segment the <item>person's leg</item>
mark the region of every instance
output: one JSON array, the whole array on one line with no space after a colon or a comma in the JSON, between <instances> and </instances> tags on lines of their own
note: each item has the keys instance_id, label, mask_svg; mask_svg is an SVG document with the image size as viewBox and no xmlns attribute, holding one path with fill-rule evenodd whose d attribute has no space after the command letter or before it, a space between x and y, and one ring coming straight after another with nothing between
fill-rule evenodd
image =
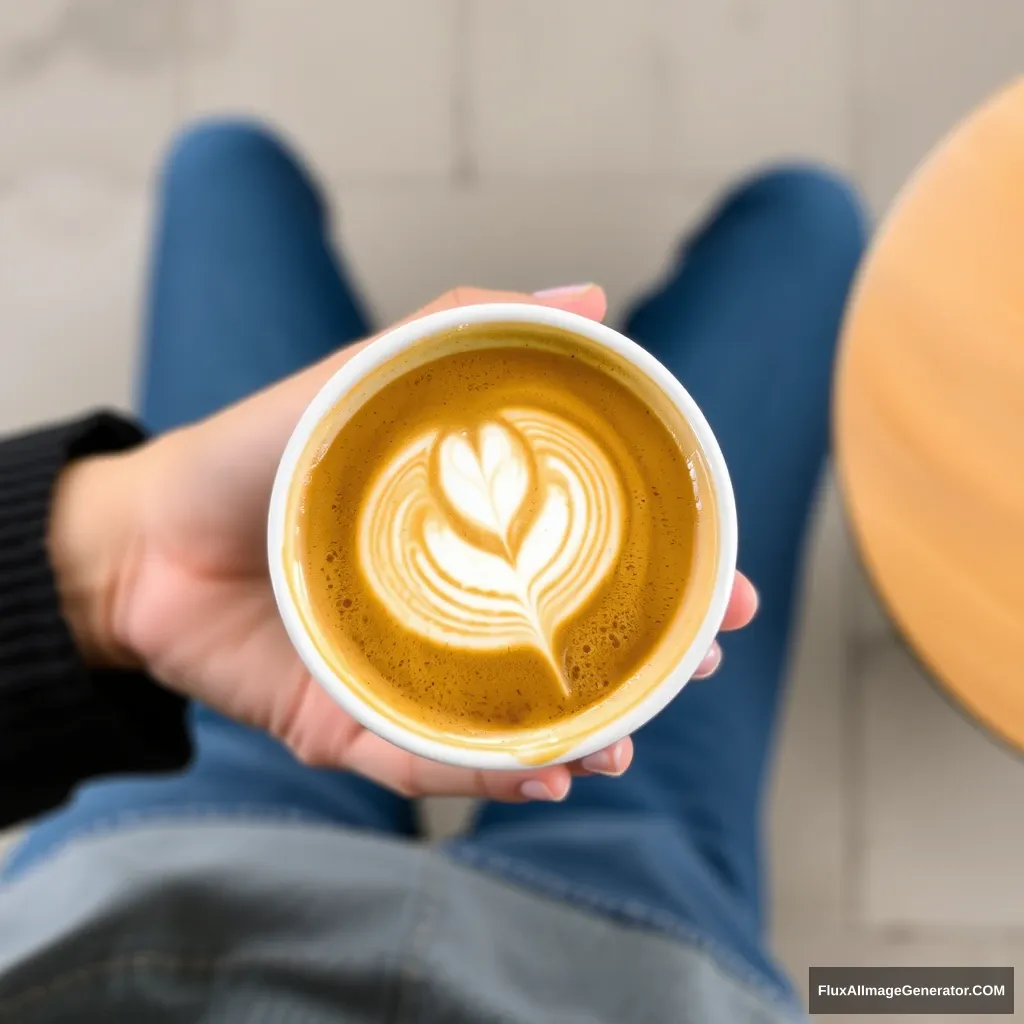
<instances>
[{"instance_id":1,"label":"person's leg","mask_svg":"<svg viewBox=\"0 0 1024 1024\"><path fill-rule=\"evenodd\" d=\"M152 263L144 358L141 377L141 419L157 433L199 419L369 333L366 318L330 247L327 211L308 174L281 142L255 124L216 121L189 130L174 145L164 170ZM67 807L35 826L4 867L8 877L23 870L73 836L153 817L236 814L317 820L412 835L415 821L411 804L358 777L304 766L267 734L240 725L196 704L189 710L196 755L188 771L174 776L103 779L81 787Z\"/></svg>"},{"instance_id":2,"label":"person's leg","mask_svg":"<svg viewBox=\"0 0 1024 1024\"><path fill-rule=\"evenodd\" d=\"M789 637L794 586L807 518L827 446L831 367L841 314L866 235L857 202L846 186L822 172L794 167L762 175L737 188L689 243L666 282L631 313L624 330L668 366L702 407L719 439L735 483L740 529L740 564L761 591L760 612L751 627L723 639L725 658L716 678L690 684L665 711L636 735L634 765L622 779L581 778L563 805L485 806L472 837L454 846L454 854L617 913L671 930L697 932L776 982L778 978L760 946L763 926L759 835L762 793Z\"/></svg>"},{"instance_id":3,"label":"person's leg","mask_svg":"<svg viewBox=\"0 0 1024 1024\"><path fill-rule=\"evenodd\" d=\"M159 216L152 256L145 340L139 385L140 413L147 427L157 433L201 418L284 377L369 333L366 315L330 244L328 211L309 173L279 139L257 124L212 121L187 130L173 145L162 174Z\"/></svg>"}]
</instances>

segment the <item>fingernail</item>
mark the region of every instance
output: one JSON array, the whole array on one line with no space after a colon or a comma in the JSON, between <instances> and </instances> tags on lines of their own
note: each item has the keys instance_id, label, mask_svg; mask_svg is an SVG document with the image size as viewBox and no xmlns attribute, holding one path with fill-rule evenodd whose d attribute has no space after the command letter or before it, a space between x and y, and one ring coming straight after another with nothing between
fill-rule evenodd
<instances>
[{"instance_id":1,"label":"fingernail","mask_svg":"<svg viewBox=\"0 0 1024 1024\"><path fill-rule=\"evenodd\" d=\"M706 678L712 675L717 671L721 664L723 655L721 649L716 642L708 651L701 663L696 674L698 678Z\"/></svg>"},{"instance_id":2,"label":"fingernail","mask_svg":"<svg viewBox=\"0 0 1024 1024\"><path fill-rule=\"evenodd\" d=\"M557 795L548 784L540 780L528 780L521 785L520 792L525 799L532 800L558 802L564 799L568 792L568 786L561 795Z\"/></svg>"},{"instance_id":3,"label":"fingernail","mask_svg":"<svg viewBox=\"0 0 1024 1024\"><path fill-rule=\"evenodd\" d=\"M594 283L580 283L578 284L566 285L537 291L533 293L534 297L549 299L567 299L574 298L586 293L594 287Z\"/></svg>"},{"instance_id":4,"label":"fingernail","mask_svg":"<svg viewBox=\"0 0 1024 1024\"><path fill-rule=\"evenodd\" d=\"M586 770L592 773L616 777L622 774L623 770L618 764L618 760L616 756L617 748L610 750L603 750L590 755L581 760L581 766Z\"/></svg>"}]
</instances>

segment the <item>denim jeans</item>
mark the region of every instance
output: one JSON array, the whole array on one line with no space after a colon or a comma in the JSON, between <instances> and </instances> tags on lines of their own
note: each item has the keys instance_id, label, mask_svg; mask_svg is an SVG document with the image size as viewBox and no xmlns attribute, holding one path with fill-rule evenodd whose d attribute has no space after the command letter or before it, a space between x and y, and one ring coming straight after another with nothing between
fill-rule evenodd
<instances>
[{"instance_id":1,"label":"denim jeans","mask_svg":"<svg viewBox=\"0 0 1024 1024\"><path fill-rule=\"evenodd\" d=\"M468 834L447 846L448 856L547 895L712 949L738 969L785 993L788 985L766 953L761 820L766 772L779 704L799 561L809 509L827 448L831 365L843 307L866 238L862 216L852 191L825 171L789 166L758 175L736 187L683 246L664 279L633 307L622 329L669 367L697 400L718 436L734 480L740 525L740 564L761 591L761 611L752 626L722 639L724 663L713 680L691 683L672 704L635 736L635 762L624 778L580 777L564 804L483 805ZM329 241L327 210L307 171L277 138L255 124L214 121L189 130L174 146L164 169L153 254L141 386L141 418L155 433L194 421L368 334L373 326ZM304 820L413 838L416 830L412 804L355 775L301 765L275 740L197 705L190 710L196 758L180 775L105 779L83 784L66 807L36 824L9 860L4 873L13 878L74 837L156 819L187 824L200 817Z\"/></svg>"}]
</instances>

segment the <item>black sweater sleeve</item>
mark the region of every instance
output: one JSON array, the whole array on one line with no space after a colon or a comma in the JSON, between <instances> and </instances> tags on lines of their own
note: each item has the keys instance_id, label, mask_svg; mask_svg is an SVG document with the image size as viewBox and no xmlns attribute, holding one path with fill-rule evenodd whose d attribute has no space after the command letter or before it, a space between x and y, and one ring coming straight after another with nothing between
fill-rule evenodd
<instances>
[{"instance_id":1,"label":"black sweater sleeve","mask_svg":"<svg viewBox=\"0 0 1024 1024\"><path fill-rule=\"evenodd\" d=\"M88 669L83 663L62 615L47 550L47 528L54 485L61 468L76 457L125 450L143 441L142 431L128 420L109 414L98 415L0 441L0 827L50 809L62 802L76 783L91 776L121 772L170 770L185 765L191 752L184 722L185 702L138 671Z\"/></svg>"}]
</instances>

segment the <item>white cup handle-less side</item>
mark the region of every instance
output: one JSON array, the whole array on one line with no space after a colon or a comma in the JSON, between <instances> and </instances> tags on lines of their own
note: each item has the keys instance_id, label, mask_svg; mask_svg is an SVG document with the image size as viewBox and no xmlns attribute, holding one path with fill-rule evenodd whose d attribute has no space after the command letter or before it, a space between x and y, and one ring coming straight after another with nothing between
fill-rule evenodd
<instances>
[{"instance_id":1,"label":"white cup handle-less side","mask_svg":"<svg viewBox=\"0 0 1024 1024\"><path fill-rule=\"evenodd\" d=\"M370 375L423 340L466 325L502 323L544 326L579 335L621 357L663 392L687 422L701 448L714 489L718 523L715 577L706 609L693 638L671 672L638 701L545 763L561 763L580 759L630 735L661 711L692 677L719 630L730 599L736 567L738 532L734 494L724 458L704 415L677 379L656 359L632 341L607 326L566 311L530 304L501 303L462 307L435 313L399 326L381 336L341 367L327 382L302 414L282 455L272 491L268 525L269 566L275 597L289 637L312 676L345 711L367 728L397 746L423 757L457 766L484 769L522 769L525 761L513 750L475 747L416 732L377 710L334 672L309 634L295 599L286 558L289 502L298 473L304 473L307 447L326 417Z\"/></svg>"}]
</instances>

